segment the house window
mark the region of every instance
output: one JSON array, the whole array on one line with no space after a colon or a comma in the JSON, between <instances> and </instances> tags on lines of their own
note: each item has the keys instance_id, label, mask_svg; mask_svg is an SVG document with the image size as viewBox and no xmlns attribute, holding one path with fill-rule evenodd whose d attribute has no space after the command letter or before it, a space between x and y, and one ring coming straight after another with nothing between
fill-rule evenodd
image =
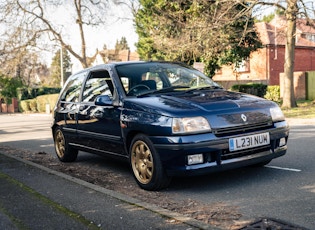
<instances>
[{"instance_id":1,"label":"house window","mask_svg":"<svg viewBox=\"0 0 315 230\"><path fill-rule=\"evenodd\" d=\"M315 42L315 35L313 34L310 35L310 40L313 42Z\"/></svg>"},{"instance_id":2,"label":"house window","mask_svg":"<svg viewBox=\"0 0 315 230\"><path fill-rule=\"evenodd\" d=\"M218 69L216 69L215 72L215 74L222 74L222 68Z\"/></svg>"},{"instance_id":3,"label":"house window","mask_svg":"<svg viewBox=\"0 0 315 230\"><path fill-rule=\"evenodd\" d=\"M303 34L302 37L303 37L310 41L315 42L315 34L305 33L307 34Z\"/></svg>"},{"instance_id":4,"label":"house window","mask_svg":"<svg viewBox=\"0 0 315 230\"><path fill-rule=\"evenodd\" d=\"M245 59L247 60L244 60L236 64L235 65L235 72L241 73L242 72L249 72L250 70L249 59Z\"/></svg>"}]
</instances>

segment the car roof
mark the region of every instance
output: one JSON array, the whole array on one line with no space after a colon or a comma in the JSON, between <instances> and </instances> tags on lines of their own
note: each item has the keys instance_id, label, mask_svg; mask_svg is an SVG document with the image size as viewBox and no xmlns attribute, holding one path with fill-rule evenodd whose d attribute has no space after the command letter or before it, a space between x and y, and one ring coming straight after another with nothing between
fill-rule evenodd
<instances>
[{"instance_id":1,"label":"car roof","mask_svg":"<svg viewBox=\"0 0 315 230\"><path fill-rule=\"evenodd\" d=\"M76 72L73 74L71 75L81 74L79 73L90 71L95 71L109 68L113 68L116 66L120 66L134 64L138 64L153 63L157 63L161 64L166 63L164 64L170 63L168 64L172 63L175 64L186 65L186 64L182 62L170 61L124 61L120 62L113 62L105 64L101 64L84 69L80 71Z\"/></svg>"}]
</instances>

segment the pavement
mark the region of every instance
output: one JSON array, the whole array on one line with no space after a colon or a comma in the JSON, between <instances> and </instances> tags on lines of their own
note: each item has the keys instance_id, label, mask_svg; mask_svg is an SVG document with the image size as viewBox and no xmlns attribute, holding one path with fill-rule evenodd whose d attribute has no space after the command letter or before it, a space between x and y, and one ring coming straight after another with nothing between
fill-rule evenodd
<instances>
[{"instance_id":1,"label":"pavement","mask_svg":"<svg viewBox=\"0 0 315 230\"><path fill-rule=\"evenodd\" d=\"M83 229L153 229L218 229L203 222L188 217L127 196L104 188L70 176L63 173L52 170L41 165L0 152L0 229L8 230L15 229L35 229L74 229L78 230ZM290 125L299 124L315 124L315 118L313 119L287 119ZM22 132L24 131L19 129L13 132L22 135L21 139L26 139L23 135L27 135L28 139L32 138L37 139L36 133ZM20 142L24 147L28 147L25 142ZM42 127L35 126L40 130ZM0 142L5 140L1 139Z\"/></svg>"},{"instance_id":2,"label":"pavement","mask_svg":"<svg viewBox=\"0 0 315 230\"><path fill-rule=\"evenodd\" d=\"M48 229L138 229L215 229L217 228L196 220L138 200L127 196L47 168L29 161L5 154L0 152L0 229L8 230L15 229Z\"/></svg>"}]
</instances>

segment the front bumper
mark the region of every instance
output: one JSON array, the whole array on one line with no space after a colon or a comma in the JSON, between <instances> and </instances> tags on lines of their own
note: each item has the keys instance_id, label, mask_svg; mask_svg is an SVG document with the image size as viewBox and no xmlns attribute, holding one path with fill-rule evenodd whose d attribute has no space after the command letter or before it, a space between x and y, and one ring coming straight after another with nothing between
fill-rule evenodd
<instances>
[{"instance_id":1,"label":"front bumper","mask_svg":"<svg viewBox=\"0 0 315 230\"><path fill-rule=\"evenodd\" d=\"M170 137L150 137L156 149L159 154L164 168L169 176L188 175L198 175L221 171L267 162L275 158L285 155L287 148L287 144L282 146L279 145L281 138L285 138L286 142L287 143L289 132L289 128L285 122L276 123L274 128L257 132L247 133L243 133L244 136L253 134L257 134L261 132L269 132L270 136L270 145L253 148L232 152L229 151L229 138L233 138L233 136L221 137L217 137L212 133L194 135ZM187 165L187 155L202 154L204 159L203 163L192 165Z\"/></svg>"}]
</instances>

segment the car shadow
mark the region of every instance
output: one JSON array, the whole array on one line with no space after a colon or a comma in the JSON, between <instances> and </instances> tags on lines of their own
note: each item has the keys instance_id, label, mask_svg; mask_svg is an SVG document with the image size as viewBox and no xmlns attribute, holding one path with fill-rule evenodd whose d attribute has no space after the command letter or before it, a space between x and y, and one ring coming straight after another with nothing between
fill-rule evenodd
<instances>
[{"instance_id":1,"label":"car shadow","mask_svg":"<svg viewBox=\"0 0 315 230\"><path fill-rule=\"evenodd\" d=\"M274 181L282 180L285 177L289 176L287 173L277 170L265 167L253 166L250 166L241 168L230 170L222 172L213 173L205 175L186 177L177 177L173 178L172 182L168 189L169 192L184 191L198 192L203 191L224 191L236 189L241 190L245 186L261 186L268 185Z\"/></svg>"},{"instance_id":2,"label":"car shadow","mask_svg":"<svg viewBox=\"0 0 315 230\"><path fill-rule=\"evenodd\" d=\"M239 189L245 186L262 186L267 185L274 181L281 180L290 175L288 173L278 170L270 168L258 166L250 166L242 168L196 176L184 176L172 178L171 184L165 189L160 191L161 192L170 193L182 191L188 191L196 193L203 191L210 191L212 192ZM83 165L100 170L109 170L117 175L123 177L131 183L136 184L133 177L128 160L124 159L107 156L101 156L89 153L80 152L75 163Z\"/></svg>"}]
</instances>

